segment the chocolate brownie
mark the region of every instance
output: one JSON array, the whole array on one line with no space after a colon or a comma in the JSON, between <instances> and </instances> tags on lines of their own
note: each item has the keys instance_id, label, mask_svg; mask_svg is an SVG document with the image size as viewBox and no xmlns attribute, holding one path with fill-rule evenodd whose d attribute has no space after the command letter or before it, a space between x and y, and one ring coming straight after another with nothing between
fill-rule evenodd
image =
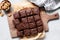
<instances>
[{"instance_id":1,"label":"chocolate brownie","mask_svg":"<svg viewBox=\"0 0 60 40\"><path fill-rule=\"evenodd\" d=\"M28 23L24 23L25 27L24 25L24 29L28 29L29 28L29 24Z\"/></svg>"},{"instance_id":2,"label":"chocolate brownie","mask_svg":"<svg viewBox=\"0 0 60 40\"><path fill-rule=\"evenodd\" d=\"M37 28L33 28L32 30L31 28L31 35L35 35L39 32L37 32Z\"/></svg>"},{"instance_id":3,"label":"chocolate brownie","mask_svg":"<svg viewBox=\"0 0 60 40\"><path fill-rule=\"evenodd\" d=\"M35 35L43 31L43 25L40 14L39 13L39 8L37 7L35 8L27 8L19 10L17 13L13 14L14 19L13 22L15 24L15 28L16 28L18 32L17 31L17 35L20 37L23 36L21 37L28 36Z\"/></svg>"},{"instance_id":4,"label":"chocolate brownie","mask_svg":"<svg viewBox=\"0 0 60 40\"><path fill-rule=\"evenodd\" d=\"M35 22L31 22L33 23L29 23L29 28L35 28L36 26Z\"/></svg>"},{"instance_id":5,"label":"chocolate brownie","mask_svg":"<svg viewBox=\"0 0 60 40\"><path fill-rule=\"evenodd\" d=\"M17 30L23 30L25 25L23 24L25 23L21 23L17 25L16 26Z\"/></svg>"},{"instance_id":6,"label":"chocolate brownie","mask_svg":"<svg viewBox=\"0 0 60 40\"><path fill-rule=\"evenodd\" d=\"M18 37L23 37L24 36L23 31L18 31L17 33Z\"/></svg>"},{"instance_id":7,"label":"chocolate brownie","mask_svg":"<svg viewBox=\"0 0 60 40\"><path fill-rule=\"evenodd\" d=\"M38 28L37 26L38 33L42 32L43 30L43 26L39 26Z\"/></svg>"},{"instance_id":8,"label":"chocolate brownie","mask_svg":"<svg viewBox=\"0 0 60 40\"><path fill-rule=\"evenodd\" d=\"M35 14L39 14L39 8L37 7L33 8L32 7L32 12Z\"/></svg>"},{"instance_id":9,"label":"chocolate brownie","mask_svg":"<svg viewBox=\"0 0 60 40\"><path fill-rule=\"evenodd\" d=\"M20 17L18 12L15 12L13 15L15 19L18 19Z\"/></svg>"},{"instance_id":10,"label":"chocolate brownie","mask_svg":"<svg viewBox=\"0 0 60 40\"><path fill-rule=\"evenodd\" d=\"M30 29L25 29L24 32L25 37L26 36L30 36Z\"/></svg>"},{"instance_id":11,"label":"chocolate brownie","mask_svg":"<svg viewBox=\"0 0 60 40\"><path fill-rule=\"evenodd\" d=\"M25 10L20 10L20 13L18 13L22 16L20 17L25 17L26 15L26 14Z\"/></svg>"},{"instance_id":12,"label":"chocolate brownie","mask_svg":"<svg viewBox=\"0 0 60 40\"><path fill-rule=\"evenodd\" d=\"M37 27L43 25L41 20L39 20L37 22L36 21Z\"/></svg>"},{"instance_id":13,"label":"chocolate brownie","mask_svg":"<svg viewBox=\"0 0 60 40\"><path fill-rule=\"evenodd\" d=\"M28 17L28 22L31 23L29 22L34 22L34 20L33 16L29 16L31 17Z\"/></svg>"},{"instance_id":14,"label":"chocolate brownie","mask_svg":"<svg viewBox=\"0 0 60 40\"><path fill-rule=\"evenodd\" d=\"M35 15L34 17L35 21L36 21L40 20L40 16L39 15Z\"/></svg>"},{"instance_id":15,"label":"chocolate brownie","mask_svg":"<svg viewBox=\"0 0 60 40\"><path fill-rule=\"evenodd\" d=\"M25 23L27 22L27 18L22 18L22 22L26 22Z\"/></svg>"},{"instance_id":16,"label":"chocolate brownie","mask_svg":"<svg viewBox=\"0 0 60 40\"><path fill-rule=\"evenodd\" d=\"M16 25L20 23L21 22L17 19L14 19L13 21L14 25Z\"/></svg>"},{"instance_id":17,"label":"chocolate brownie","mask_svg":"<svg viewBox=\"0 0 60 40\"><path fill-rule=\"evenodd\" d=\"M26 14L29 15L27 16L32 15L32 13L31 8L27 9L26 10Z\"/></svg>"}]
</instances>

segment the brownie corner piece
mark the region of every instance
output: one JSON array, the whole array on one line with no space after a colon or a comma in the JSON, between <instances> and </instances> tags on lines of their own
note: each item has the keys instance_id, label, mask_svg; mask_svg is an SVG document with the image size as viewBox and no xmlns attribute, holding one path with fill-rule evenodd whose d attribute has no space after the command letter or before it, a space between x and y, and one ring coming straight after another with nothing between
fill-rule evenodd
<instances>
[{"instance_id":1,"label":"brownie corner piece","mask_svg":"<svg viewBox=\"0 0 60 40\"><path fill-rule=\"evenodd\" d=\"M40 12L39 13L39 8L37 7L33 8L32 9L33 13L35 14L39 14Z\"/></svg>"},{"instance_id":2,"label":"brownie corner piece","mask_svg":"<svg viewBox=\"0 0 60 40\"><path fill-rule=\"evenodd\" d=\"M19 13L17 12L16 11L13 15L14 18L17 19L20 17Z\"/></svg>"},{"instance_id":3,"label":"brownie corner piece","mask_svg":"<svg viewBox=\"0 0 60 40\"><path fill-rule=\"evenodd\" d=\"M31 8L27 8L26 11L27 16L31 15L32 11L31 12Z\"/></svg>"},{"instance_id":4,"label":"brownie corner piece","mask_svg":"<svg viewBox=\"0 0 60 40\"><path fill-rule=\"evenodd\" d=\"M19 15L20 13L21 17L25 17L26 15L26 11L25 13L26 10L25 9L21 9Z\"/></svg>"},{"instance_id":5,"label":"brownie corner piece","mask_svg":"<svg viewBox=\"0 0 60 40\"><path fill-rule=\"evenodd\" d=\"M19 37L23 37L24 36L23 31L17 31L17 36Z\"/></svg>"}]
</instances>

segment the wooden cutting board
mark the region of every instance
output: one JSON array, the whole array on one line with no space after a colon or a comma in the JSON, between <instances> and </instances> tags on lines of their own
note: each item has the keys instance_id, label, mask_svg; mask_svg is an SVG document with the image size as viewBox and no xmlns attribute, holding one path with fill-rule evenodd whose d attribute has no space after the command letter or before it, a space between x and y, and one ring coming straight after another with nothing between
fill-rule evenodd
<instances>
[{"instance_id":1,"label":"wooden cutting board","mask_svg":"<svg viewBox=\"0 0 60 40\"><path fill-rule=\"evenodd\" d=\"M12 7L10 12L8 12L7 16L9 25L10 31L12 38L16 38L17 36L17 31L14 26L12 22L13 18L14 20L13 16L14 12L15 12L24 8L33 8L37 6L35 6L29 2L25 0L22 2L20 2L16 4L12 4L12 6L10 7ZM44 30L41 34L40 32L36 37L27 38L25 37L22 39L20 40L34 40L38 38L43 38L45 35L45 31L49 30L48 29L48 21L50 21L50 20L59 18L59 17L58 13L52 15L48 15L44 10L41 10L40 15L41 13L41 18L43 22ZM10 15L11 15L11 16L10 17Z\"/></svg>"}]
</instances>

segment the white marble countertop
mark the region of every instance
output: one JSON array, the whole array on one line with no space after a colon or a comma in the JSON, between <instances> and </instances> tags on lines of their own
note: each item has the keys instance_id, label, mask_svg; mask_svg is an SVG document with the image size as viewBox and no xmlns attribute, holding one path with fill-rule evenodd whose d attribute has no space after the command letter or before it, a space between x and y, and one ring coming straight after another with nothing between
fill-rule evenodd
<instances>
[{"instance_id":1,"label":"white marble countertop","mask_svg":"<svg viewBox=\"0 0 60 40\"><path fill-rule=\"evenodd\" d=\"M49 28L49 32L46 33L46 38L45 36L44 40L60 40L60 17L58 20L50 21L48 24ZM12 39L10 33L8 22L6 15L2 16L4 17L0 17L0 40L20 40L18 38ZM60 16L60 9L58 9L58 10L54 12L54 13L58 12ZM11 0L12 3L17 2L18 2L18 0L12 1L14 0ZM2 0L0 0L1 3Z\"/></svg>"}]
</instances>

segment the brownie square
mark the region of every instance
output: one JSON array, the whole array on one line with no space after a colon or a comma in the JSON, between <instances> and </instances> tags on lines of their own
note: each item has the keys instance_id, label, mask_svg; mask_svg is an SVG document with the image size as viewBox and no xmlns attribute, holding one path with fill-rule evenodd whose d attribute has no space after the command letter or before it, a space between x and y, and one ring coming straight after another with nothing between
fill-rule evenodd
<instances>
[{"instance_id":1,"label":"brownie square","mask_svg":"<svg viewBox=\"0 0 60 40\"><path fill-rule=\"evenodd\" d=\"M23 37L24 36L23 31L18 31L17 34L18 37Z\"/></svg>"},{"instance_id":2,"label":"brownie square","mask_svg":"<svg viewBox=\"0 0 60 40\"><path fill-rule=\"evenodd\" d=\"M16 19L18 19L20 16L18 12L15 12L15 14L13 14L13 17Z\"/></svg>"},{"instance_id":3,"label":"brownie square","mask_svg":"<svg viewBox=\"0 0 60 40\"><path fill-rule=\"evenodd\" d=\"M25 25L23 24L25 23L21 23L17 25L16 26L17 30L23 30Z\"/></svg>"},{"instance_id":4,"label":"brownie square","mask_svg":"<svg viewBox=\"0 0 60 40\"><path fill-rule=\"evenodd\" d=\"M14 19L13 21L14 25L16 25L20 23L21 22L17 19Z\"/></svg>"},{"instance_id":5,"label":"brownie square","mask_svg":"<svg viewBox=\"0 0 60 40\"><path fill-rule=\"evenodd\" d=\"M37 21L41 19L39 15L35 15L34 17L35 21Z\"/></svg>"},{"instance_id":6,"label":"brownie square","mask_svg":"<svg viewBox=\"0 0 60 40\"><path fill-rule=\"evenodd\" d=\"M29 16L31 17L28 17L28 22L31 23L29 22L34 22L34 20L33 16Z\"/></svg>"},{"instance_id":7,"label":"brownie square","mask_svg":"<svg viewBox=\"0 0 60 40\"><path fill-rule=\"evenodd\" d=\"M33 23L29 23L29 28L35 28L36 26L35 22L31 22Z\"/></svg>"},{"instance_id":8,"label":"brownie square","mask_svg":"<svg viewBox=\"0 0 60 40\"><path fill-rule=\"evenodd\" d=\"M30 29L25 29L24 32L25 37L26 36L30 36Z\"/></svg>"},{"instance_id":9,"label":"brownie square","mask_svg":"<svg viewBox=\"0 0 60 40\"><path fill-rule=\"evenodd\" d=\"M43 26L39 26L38 28L37 26L38 32L39 33L43 31Z\"/></svg>"},{"instance_id":10,"label":"brownie square","mask_svg":"<svg viewBox=\"0 0 60 40\"><path fill-rule=\"evenodd\" d=\"M26 11L27 16L28 15L32 15L32 13L31 8L27 8Z\"/></svg>"},{"instance_id":11,"label":"brownie square","mask_svg":"<svg viewBox=\"0 0 60 40\"><path fill-rule=\"evenodd\" d=\"M39 14L39 8L35 7L36 8L32 8L33 14Z\"/></svg>"},{"instance_id":12,"label":"brownie square","mask_svg":"<svg viewBox=\"0 0 60 40\"><path fill-rule=\"evenodd\" d=\"M26 22L25 23L27 22L27 18L25 17L26 18L22 18L22 22Z\"/></svg>"},{"instance_id":13,"label":"brownie square","mask_svg":"<svg viewBox=\"0 0 60 40\"><path fill-rule=\"evenodd\" d=\"M20 13L21 17L25 17L26 15L26 14L25 10L20 10Z\"/></svg>"},{"instance_id":14,"label":"brownie square","mask_svg":"<svg viewBox=\"0 0 60 40\"><path fill-rule=\"evenodd\" d=\"M39 19L36 23L38 27L39 26L43 25L42 21L40 20Z\"/></svg>"},{"instance_id":15,"label":"brownie square","mask_svg":"<svg viewBox=\"0 0 60 40\"><path fill-rule=\"evenodd\" d=\"M29 27L28 23L24 23L25 27L24 25L24 29L28 29Z\"/></svg>"},{"instance_id":16,"label":"brownie square","mask_svg":"<svg viewBox=\"0 0 60 40\"><path fill-rule=\"evenodd\" d=\"M31 30L31 35L34 35L38 34L37 29L38 28L29 29Z\"/></svg>"}]
</instances>

